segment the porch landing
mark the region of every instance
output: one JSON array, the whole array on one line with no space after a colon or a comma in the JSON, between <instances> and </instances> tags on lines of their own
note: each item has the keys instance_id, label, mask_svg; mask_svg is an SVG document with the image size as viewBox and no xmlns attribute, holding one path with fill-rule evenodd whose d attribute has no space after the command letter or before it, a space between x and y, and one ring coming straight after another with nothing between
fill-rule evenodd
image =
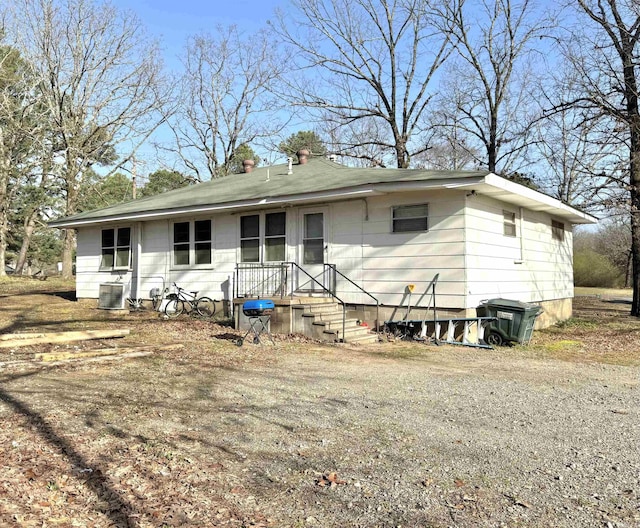
<instances>
[{"instance_id":1,"label":"porch landing","mask_svg":"<svg viewBox=\"0 0 640 528\"><path fill-rule=\"evenodd\" d=\"M301 334L311 338L329 342L372 343L378 341L378 335L370 330L370 326L364 324L364 319L358 317L358 313L347 309L343 312L343 307L328 296L295 295L287 297L270 298L273 302L275 307L269 322L270 332L277 334ZM249 327L249 321L242 311L242 305L248 298L235 298L233 302L236 328L246 331Z\"/></svg>"}]
</instances>

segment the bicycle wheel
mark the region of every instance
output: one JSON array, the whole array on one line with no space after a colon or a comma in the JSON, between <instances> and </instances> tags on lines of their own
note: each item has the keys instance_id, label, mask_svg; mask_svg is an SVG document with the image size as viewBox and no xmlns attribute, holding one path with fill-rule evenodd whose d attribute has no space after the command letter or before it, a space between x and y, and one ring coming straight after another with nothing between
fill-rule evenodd
<instances>
[{"instance_id":1,"label":"bicycle wheel","mask_svg":"<svg viewBox=\"0 0 640 528\"><path fill-rule=\"evenodd\" d=\"M208 297L202 297L196 300L196 309L198 314L203 317L210 318L214 316L216 308L214 300Z\"/></svg>"},{"instance_id":2,"label":"bicycle wheel","mask_svg":"<svg viewBox=\"0 0 640 528\"><path fill-rule=\"evenodd\" d=\"M179 299L173 299L168 301L165 307L164 312L167 317L172 318L178 317L180 315L184 312L184 302Z\"/></svg>"}]
</instances>

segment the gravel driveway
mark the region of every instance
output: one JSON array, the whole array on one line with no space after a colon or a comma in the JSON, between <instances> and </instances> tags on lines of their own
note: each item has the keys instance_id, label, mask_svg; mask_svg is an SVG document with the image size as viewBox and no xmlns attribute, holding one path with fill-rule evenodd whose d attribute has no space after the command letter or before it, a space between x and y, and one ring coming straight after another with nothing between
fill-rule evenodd
<instances>
[{"instance_id":1,"label":"gravel driveway","mask_svg":"<svg viewBox=\"0 0 640 528\"><path fill-rule=\"evenodd\" d=\"M640 527L640 371L637 359L637 320L611 331L579 335L580 327L566 330L549 345L572 349L572 361L538 357L537 347L490 350L399 342L366 346L328 346L287 338L273 346L235 346L233 332L194 320L167 321L131 316L104 320L63 298L46 300L34 295L34 306L48 305L47 311L27 310L38 330L45 315L57 326L64 310L73 309L73 329L82 324L133 327L130 340L139 343L184 342L184 349L126 361L0 371L0 526L171 527L175 526L310 527ZM585 361L587 356L578 341L587 343L609 361L618 355L634 367ZM612 306L598 306L600 320L605 320ZM28 297L15 298L17 309L22 310ZM3 313L8 314L10 298L4 298ZM13 319L28 323L20 310Z\"/></svg>"},{"instance_id":2,"label":"gravel driveway","mask_svg":"<svg viewBox=\"0 0 640 528\"><path fill-rule=\"evenodd\" d=\"M210 431L216 433L218 448L231 455L236 489L252 490L250 494L230 494L240 508L256 507L282 526L529 526L580 527L595 526L640 527L640 438L638 368L510 358L507 349L502 352L426 347L403 358L408 345L384 345L383 352L360 352L325 349L300 355L282 353L272 366L236 370L218 381L214 395L220 412L211 417Z\"/></svg>"}]
</instances>

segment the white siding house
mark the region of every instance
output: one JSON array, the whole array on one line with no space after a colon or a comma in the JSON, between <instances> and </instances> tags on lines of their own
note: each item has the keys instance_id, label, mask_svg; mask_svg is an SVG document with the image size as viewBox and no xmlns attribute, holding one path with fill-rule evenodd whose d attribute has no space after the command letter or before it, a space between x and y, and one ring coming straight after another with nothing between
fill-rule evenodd
<instances>
[{"instance_id":1,"label":"white siding house","mask_svg":"<svg viewBox=\"0 0 640 528\"><path fill-rule=\"evenodd\" d=\"M452 172L392 169L359 169L346 167L324 159L312 159L298 164L273 166L94 211L90 211L51 222L54 227L77 230L77 298L98 299L101 284L122 283L125 297L148 299L152 289L176 284L222 301L254 295L276 298L297 295L323 295L323 285L347 304L361 307L370 321L375 297L382 307L381 319L402 316L409 300L417 313L430 303L426 289L437 275L436 297L437 309L463 315L472 313L482 300L499 297L538 303L545 308L546 323L570 317L573 292L572 253L572 225L597 222L595 218L543 194L487 172ZM408 300L407 286L414 285L412 298Z\"/></svg>"}]
</instances>

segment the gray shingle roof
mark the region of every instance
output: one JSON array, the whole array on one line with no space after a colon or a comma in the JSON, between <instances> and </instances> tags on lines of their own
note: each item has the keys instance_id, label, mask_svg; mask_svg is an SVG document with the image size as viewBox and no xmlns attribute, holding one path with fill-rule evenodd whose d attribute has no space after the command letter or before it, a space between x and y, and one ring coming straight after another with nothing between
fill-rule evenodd
<instances>
[{"instance_id":1,"label":"gray shingle roof","mask_svg":"<svg viewBox=\"0 0 640 528\"><path fill-rule=\"evenodd\" d=\"M161 211L167 212L200 206L215 206L238 203L260 199L303 195L325 191L336 191L371 184L426 181L481 177L490 174L486 171L432 171L409 169L352 168L321 158L312 158L305 165L293 164L293 174L288 174L288 164L257 168L251 173L233 175L171 191L162 194L77 214L50 222L51 227L60 227L80 221L88 223L94 220L98 222L121 217Z\"/></svg>"}]
</instances>

